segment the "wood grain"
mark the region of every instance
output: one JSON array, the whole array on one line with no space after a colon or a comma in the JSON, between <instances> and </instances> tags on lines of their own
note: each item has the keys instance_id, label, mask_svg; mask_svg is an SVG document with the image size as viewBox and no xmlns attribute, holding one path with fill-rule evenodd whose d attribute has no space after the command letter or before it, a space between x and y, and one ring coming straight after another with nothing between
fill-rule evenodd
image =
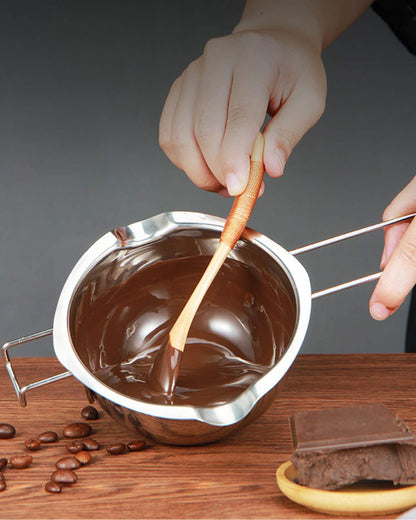
<instances>
[{"instance_id":1,"label":"wood grain","mask_svg":"<svg viewBox=\"0 0 416 520\"><path fill-rule=\"evenodd\" d=\"M0 441L0 457L25 452L23 444L26 439L51 428L61 435L57 445L46 445L38 452L33 452L34 463L25 470L5 469L8 490L0 493L0 518L161 518L207 519L215 518L330 518L297 505L280 494L275 481L276 467L289 458L292 450L287 417L298 411L331 406L341 406L369 402L383 402L416 430L416 356L409 354L393 355L300 355L280 386L280 392L274 404L262 417L241 431L216 444L191 447L175 447L155 445L144 451L117 456L108 455L104 449L93 453L93 463L76 471L80 479L57 496L44 492L44 486L54 469L54 463L65 454L62 430L67 423L81 420L80 409L88 403L83 388L73 377L29 392L27 408L20 408L3 365L0 366L0 422L12 423L18 432L14 439ZM13 360L21 382L26 383L57 373L63 369L54 358L21 358ZM132 440L131 434L119 430L115 423L102 413L100 420L90 422L95 431L92 436L104 444Z\"/></svg>"}]
</instances>

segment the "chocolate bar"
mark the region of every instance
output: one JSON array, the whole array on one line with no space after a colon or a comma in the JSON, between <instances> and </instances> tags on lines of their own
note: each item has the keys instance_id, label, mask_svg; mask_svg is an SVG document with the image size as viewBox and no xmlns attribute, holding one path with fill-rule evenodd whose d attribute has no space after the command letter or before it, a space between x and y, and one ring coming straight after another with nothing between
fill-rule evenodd
<instances>
[{"instance_id":1,"label":"chocolate bar","mask_svg":"<svg viewBox=\"0 0 416 520\"><path fill-rule=\"evenodd\" d=\"M309 487L328 490L332 490L363 480L384 480L391 481L395 484L416 484L416 437L409 427L382 404L369 404L352 407L324 409L299 413L292 416L290 422L293 444L295 450L291 460L297 470L299 484Z\"/></svg>"}]
</instances>

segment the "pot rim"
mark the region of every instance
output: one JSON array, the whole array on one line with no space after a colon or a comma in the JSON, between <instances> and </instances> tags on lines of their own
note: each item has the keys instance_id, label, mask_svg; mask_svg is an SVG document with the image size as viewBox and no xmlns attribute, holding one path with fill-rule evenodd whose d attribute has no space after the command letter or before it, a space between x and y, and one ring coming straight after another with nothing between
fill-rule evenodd
<instances>
[{"instance_id":1,"label":"pot rim","mask_svg":"<svg viewBox=\"0 0 416 520\"><path fill-rule=\"evenodd\" d=\"M165 212L122 228L124 239L121 244L117 230L107 233L92 244L76 263L65 282L60 295L55 312L53 326L53 342L55 353L61 364L65 367L83 384L98 394L119 405L144 414L172 420L196 420L218 426L228 426L243 419L263 396L276 386L294 361L302 345L309 323L311 308L311 290L309 276L300 262L284 248L264 235L249 228L245 229L242 237L260 248L275 260L285 272L292 286L296 302L296 321L293 335L287 349L276 365L233 400L224 404L208 407L197 407L189 405L166 405L149 403L127 396L108 386L93 375L84 365L76 352L70 335L69 318L74 295L86 274L111 252L126 247L130 248L150 243L181 229L198 229L222 231L226 219L201 213L185 211Z\"/></svg>"}]
</instances>

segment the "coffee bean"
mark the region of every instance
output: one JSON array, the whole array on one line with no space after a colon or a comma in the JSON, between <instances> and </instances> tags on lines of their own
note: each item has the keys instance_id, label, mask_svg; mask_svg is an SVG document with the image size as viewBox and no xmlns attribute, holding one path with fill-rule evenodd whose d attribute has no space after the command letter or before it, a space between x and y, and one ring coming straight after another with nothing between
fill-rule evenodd
<instances>
[{"instance_id":1,"label":"coffee bean","mask_svg":"<svg viewBox=\"0 0 416 520\"><path fill-rule=\"evenodd\" d=\"M85 465L91 462L92 458L91 454L87 451L82 451L78 453L73 456L81 463L79 464Z\"/></svg>"},{"instance_id":2,"label":"coffee bean","mask_svg":"<svg viewBox=\"0 0 416 520\"><path fill-rule=\"evenodd\" d=\"M1 471L0 474L0 491L4 491L7 487L5 478L3 473Z\"/></svg>"},{"instance_id":3,"label":"coffee bean","mask_svg":"<svg viewBox=\"0 0 416 520\"><path fill-rule=\"evenodd\" d=\"M100 443L96 440L92 438L86 438L82 441L84 449L84 450L91 451L95 451L100 449L101 448Z\"/></svg>"},{"instance_id":4,"label":"coffee bean","mask_svg":"<svg viewBox=\"0 0 416 520\"><path fill-rule=\"evenodd\" d=\"M84 449L84 445L83 441L72 441L72 442L66 445L66 449L69 453L74 454L78 453Z\"/></svg>"},{"instance_id":5,"label":"coffee bean","mask_svg":"<svg viewBox=\"0 0 416 520\"><path fill-rule=\"evenodd\" d=\"M16 432L16 431L13 425L5 423L0 423L0 439L9 439L15 436Z\"/></svg>"},{"instance_id":6,"label":"coffee bean","mask_svg":"<svg viewBox=\"0 0 416 520\"><path fill-rule=\"evenodd\" d=\"M141 451L146 448L147 445L145 441L144 441L134 440L136 441L131 441L127 443L127 449L132 452Z\"/></svg>"},{"instance_id":7,"label":"coffee bean","mask_svg":"<svg viewBox=\"0 0 416 520\"><path fill-rule=\"evenodd\" d=\"M1 471L6 467L8 462L7 458L0 458L0 471Z\"/></svg>"},{"instance_id":8,"label":"coffee bean","mask_svg":"<svg viewBox=\"0 0 416 520\"><path fill-rule=\"evenodd\" d=\"M98 410L94 407L90 405L85 407L81 410L81 414L84 419L89 420L95 420L99 419L99 414Z\"/></svg>"},{"instance_id":9,"label":"coffee bean","mask_svg":"<svg viewBox=\"0 0 416 520\"><path fill-rule=\"evenodd\" d=\"M109 454L114 455L118 455L123 454L126 450L127 448L125 443L117 443L106 447L106 450Z\"/></svg>"},{"instance_id":10,"label":"coffee bean","mask_svg":"<svg viewBox=\"0 0 416 520\"><path fill-rule=\"evenodd\" d=\"M76 482L78 478L76 473L73 471L69 469L57 469L51 476L51 480L62 484L71 484Z\"/></svg>"},{"instance_id":11,"label":"coffee bean","mask_svg":"<svg viewBox=\"0 0 416 520\"><path fill-rule=\"evenodd\" d=\"M72 423L66 426L63 431L63 436L67 438L78 438L85 437L91 434L92 430L91 426L89 424L81 422L75 422L77 423Z\"/></svg>"},{"instance_id":12,"label":"coffee bean","mask_svg":"<svg viewBox=\"0 0 416 520\"><path fill-rule=\"evenodd\" d=\"M55 465L57 469L71 469L71 470L80 468L81 466L81 462L74 457L69 456L61 458L57 461Z\"/></svg>"},{"instance_id":13,"label":"coffee bean","mask_svg":"<svg viewBox=\"0 0 416 520\"><path fill-rule=\"evenodd\" d=\"M17 455L10 457L9 462L12 467L16 469L22 469L26 468L31 465L32 461L33 461L33 457L29 455Z\"/></svg>"},{"instance_id":14,"label":"coffee bean","mask_svg":"<svg viewBox=\"0 0 416 520\"><path fill-rule=\"evenodd\" d=\"M52 480L48 482L47 482L45 486L45 490L50 493L60 493L62 490L63 485L58 482Z\"/></svg>"},{"instance_id":15,"label":"coffee bean","mask_svg":"<svg viewBox=\"0 0 416 520\"><path fill-rule=\"evenodd\" d=\"M52 431L45 431L38 436L38 438L41 442L42 443L52 443L57 442L58 438L58 434Z\"/></svg>"},{"instance_id":16,"label":"coffee bean","mask_svg":"<svg viewBox=\"0 0 416 520\"><path fill-rule=\"evenodd\" d=\"M35 451L40 449L41 445L41 441L38 439L29 439L25 441L24 445L27 450L31 451Z\"/></svg>"}]
</instances>

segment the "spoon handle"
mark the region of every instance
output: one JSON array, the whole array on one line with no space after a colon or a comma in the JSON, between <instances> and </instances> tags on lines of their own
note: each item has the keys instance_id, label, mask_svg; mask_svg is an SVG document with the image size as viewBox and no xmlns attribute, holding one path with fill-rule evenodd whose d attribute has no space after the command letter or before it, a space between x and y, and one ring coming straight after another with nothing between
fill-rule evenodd
<instances>
[{"instance_id":1,"label":"spoon handle","mask_svg":"<svg viewBox=\"0 0 416 520\"><path fill-rule=\"evenodd\" d=\"M220 242L224 243L232 249L243 232L255 204L262 183L264 171L263 161L264 139L263 135L259 132L254 143L250 161L250 173L247 187L242 194L236 197L220 238Z\"/></svg>"},{"instance_id":2,"label":"spoon handle","mask_svg":"<svg viewBox=\"0 0 416 520\"><path fill-rule=\"evenodd\" d=\"M203 298L229 253L234 246L244 229L257 198L261 185L264 171L263 160L264 138L262 134L258 134L254 144L250 162L250 173L248 185L243 193L237 197L234 203L226 222L220 238L220 242L208 266L182 311L169 333L169 341L171 346L178 350L183 351L185 347L186 338L195 315Z\"/></svg>"}]
</instances>

